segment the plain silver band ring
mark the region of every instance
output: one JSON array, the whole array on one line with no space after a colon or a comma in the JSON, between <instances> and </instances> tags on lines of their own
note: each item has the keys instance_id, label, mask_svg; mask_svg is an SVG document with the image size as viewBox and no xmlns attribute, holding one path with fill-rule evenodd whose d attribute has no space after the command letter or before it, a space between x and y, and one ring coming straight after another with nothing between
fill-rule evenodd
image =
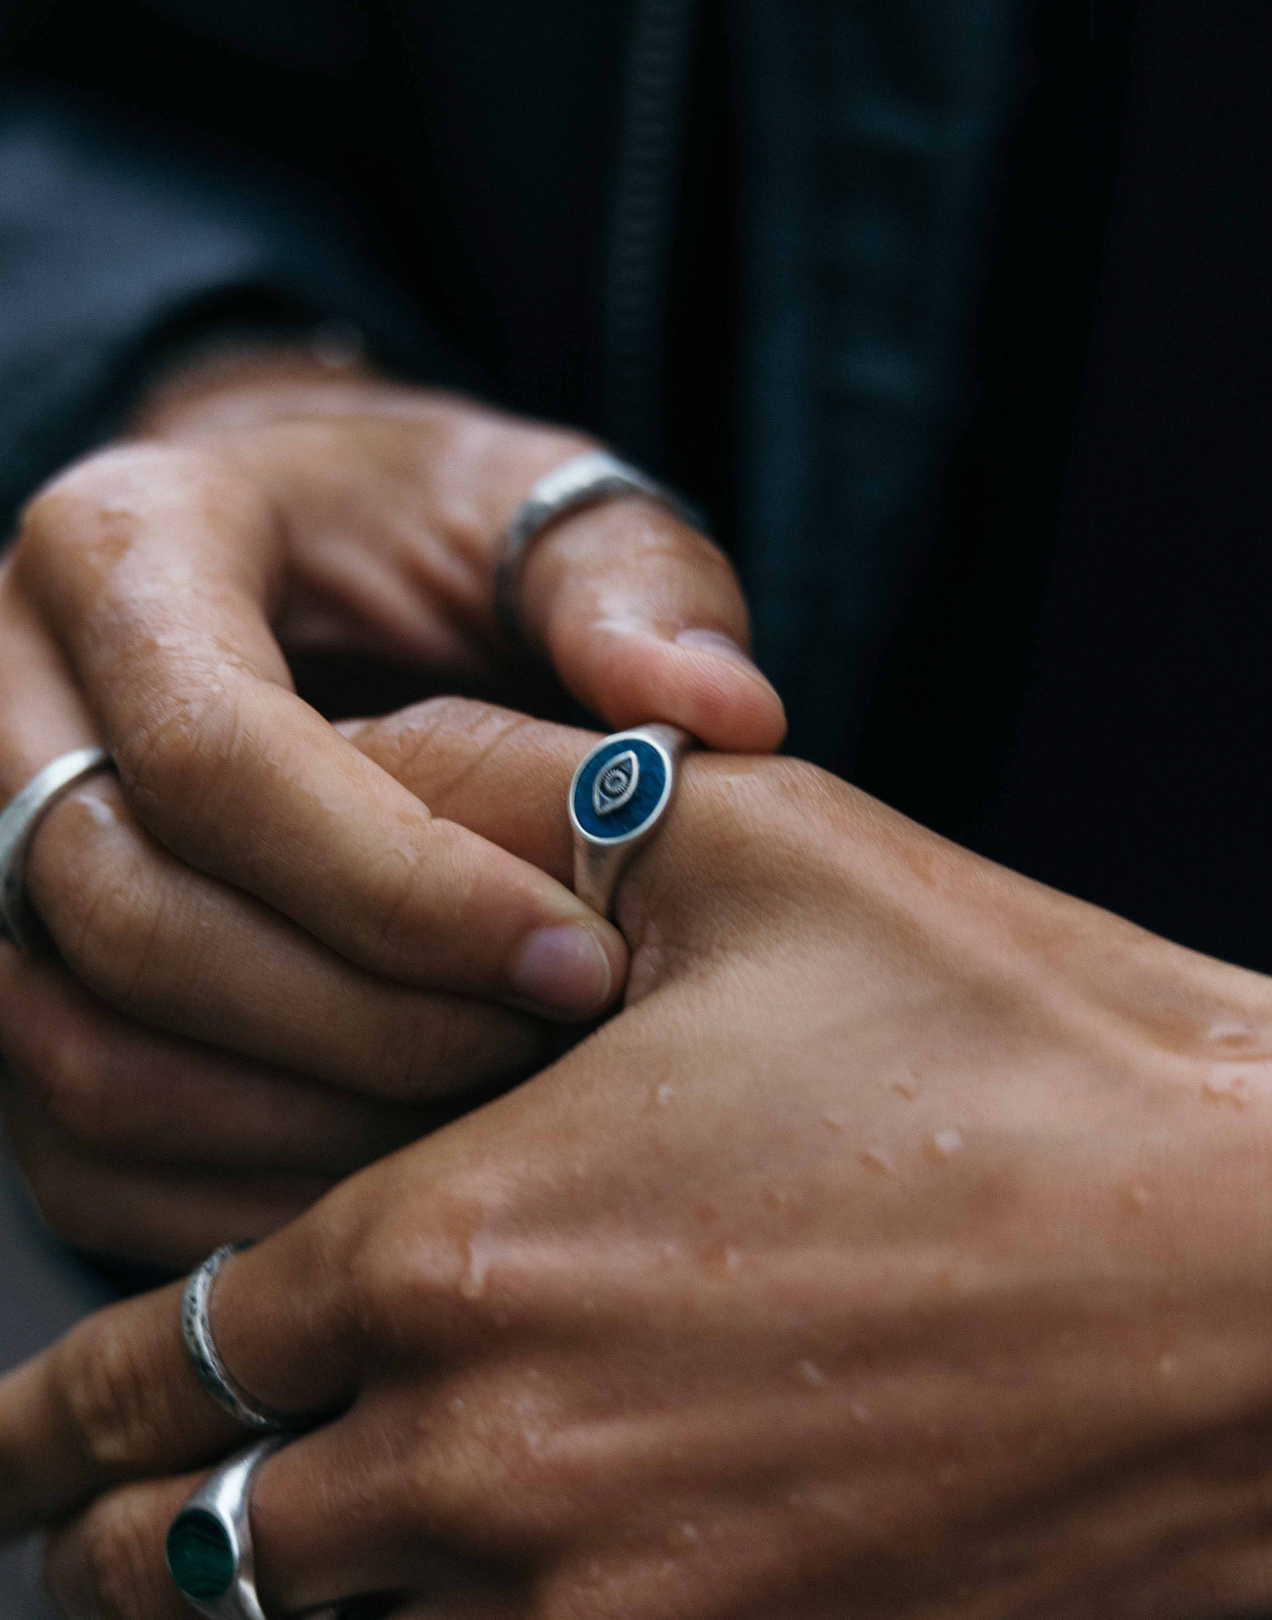
<instances>
[{"instance_id":1,"label":"plain silver band ring","mask_svg":"<svg viewBox=\"0 0 1272 1620\"><path fill-rule=\"evenodd\" d=\"M222 1408L247 1428L270 1434L298 1432L309 1426L290 1415L274 1410L257 1401L235 1380L219 1354L211 1332L208 1313L211 1290L217 1275L228 1259L251 1245L238 1243L222 1245L189 1275L182 1295L181 1322L183 1341L197 1378L204 1389Z\"/></svg>"},{"instance_id":2,"label":"plain silver band ring","mask_svg":"<svg viewBox=\"0 0 1272 1620\"><path fill-rule=\"evenodd\" d=\"M73 750L57 758L31 778L0 813L0 935L24 950L32 949L43 937L42 925L26 897L24 883L26 859L33 839L43 818L59 799L89 776L112 766L110 755L100 747L91 746Z\"/></svg>"},{"instance_id":3,"label":"plain silver band ring","mask_svg":"<svg viewBox=\"0 0 1272 1620\"><path fill-rule=\"evenodd\" d=\"M528 550L550 524L578 508L612 496L640 496L658 502L691 527L703 529L702 515L668 488L606 451L595 449L572 458L539 479L517 509L502 537L495 570L495 613L500 627L513 647L525 646L517 611L520 576Z\"/></svg>"}]
</instances>

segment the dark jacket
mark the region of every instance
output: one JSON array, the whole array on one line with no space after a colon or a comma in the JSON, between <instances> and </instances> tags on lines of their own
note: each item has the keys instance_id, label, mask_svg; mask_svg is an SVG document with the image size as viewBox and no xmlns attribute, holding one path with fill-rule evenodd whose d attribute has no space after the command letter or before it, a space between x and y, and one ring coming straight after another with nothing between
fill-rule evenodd
<instances>
[{"instance_id":1,"label":"dark jacket","mask_svg":"<svg viewBox=\"0 0 1272 1620\"><path fill-rule=\"evenodd\" d=\"M789 702L794 750L846 770L951 834L1195 943L1270 965L1261 750L1269 512L1267 10L1258 0L1106 0L1099 8L1026 0L542 0L532 8L495 0L10 0L0 41L0 493L7 508L108 426L154 364L208 330L291 331L333 316L355 321L382 360L407 376L473 387L513 407L597 428L635 457L694 481L673 407L698 370L719 375L731 487L717 505L754 605L759 656ZM735 346L696 358L692 313L707 314L725 277ZM685 256L695 220L728 188L737 236ZM736 140L724 147L691 116L711 78ZM1243 788L1218 813L1205 762L1240 758ZM1186 872L1161 880L1167 853L1184 846Z\"/></svg>"}]
</instances>

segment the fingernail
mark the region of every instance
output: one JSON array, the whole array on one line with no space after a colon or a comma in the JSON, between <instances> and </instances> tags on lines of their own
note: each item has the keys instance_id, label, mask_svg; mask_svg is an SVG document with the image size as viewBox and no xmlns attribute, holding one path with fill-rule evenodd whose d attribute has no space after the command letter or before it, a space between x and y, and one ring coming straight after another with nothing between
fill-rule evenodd
<instances>
[{"instance_id":1,"label":"fingernail","mask_svg":"<svg viewBox=\"0 0 1272 1620\"><path fill-rule=\"evenodd\" d=\"M744 666L752 673L760 673L754 662L740 645L722 633L705 629L686 629L677 635L675 644L696 651L700 651L724 658Z\"/></svg>"},{"instance_id":2,"label":"fingernail","mask_svg":"<svg viewBox=\"0 0 1272 1620\"><path fill-rule=\"evenodd\" d=\"M518 995L563 1012L586 1015L607 1004L614 984L609 958L592 931L579 925L555 925L532 934L523 945L512 975L512 986Z\"/></svg>"}]
</instances>

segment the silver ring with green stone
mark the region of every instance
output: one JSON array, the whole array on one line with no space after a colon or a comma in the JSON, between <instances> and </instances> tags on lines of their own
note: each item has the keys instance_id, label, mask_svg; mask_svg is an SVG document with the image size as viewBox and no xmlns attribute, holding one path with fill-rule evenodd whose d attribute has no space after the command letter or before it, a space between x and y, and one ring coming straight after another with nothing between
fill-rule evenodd
<instances>
[{"instance_id":1,"label":"silver ring with green stone","mask_svg":"<svg viewBox=\"0 0 1272 1620\"><path fill-rule=\"evenodd\" d=\"M254 1473L260 1462L287 1442L287 1436L272 1436L238 1451L193 1493L172 1522L165 1542L168 1568L177 1587L196 1610L210 1620L266 1620L256 1592L254 1559L250 1519L250 1500Z\"/></svg>"}]
</instances>

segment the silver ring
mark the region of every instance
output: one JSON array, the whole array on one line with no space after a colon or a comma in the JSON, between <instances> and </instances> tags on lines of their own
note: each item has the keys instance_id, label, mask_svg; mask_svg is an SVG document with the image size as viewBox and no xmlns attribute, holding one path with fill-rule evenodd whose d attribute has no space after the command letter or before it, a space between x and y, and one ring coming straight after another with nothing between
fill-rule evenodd
<instances>
[{"instance_id":1,"label":"silver ring","mask_svg":"<svg viewBox=\"0 0 1272 1620\"><path fill-rule=\"evenodd\" d=\"M516 609L521 569L530 546L553 521L583 506L614 495L638 495L658 502L691 527L703 529L702 515L666 487L606 451L598 450L577 455L537 480L514 514L502 538L495 570L495 608L497 620L507 639L516 647L525 645Z\"/></svg>"},{"instance_id":2,"label":"silver ring","mask_svg":"<svg viewBox=\"0 0 1272 1620\"><path fill-rule=\"evenodd\" d=\"M99 747L84 747L64 754L42 769L13 797L0 815L0 936L28 951L43 939L43 927L26 897L24 881L26 858L41 821L58 800L87 777L113 765L109 754Z\"/></svg>"},{"instance_id":3,"label":"silver ring","mask_svg":"<svg viewBox=\"0 0 1272 1620\"><path fill-rule=\"evenodd\" d=\"M589 751L575 771L569 791L568 808L574 844L574 892L602 916L609 917L617 882L629 861L655 834L674 798L679 762L693 741L682 729L663 723L652 723L609 735Z\"/></svg>"},{"instance_id":4,"label":"silver ring","mask_svg":"<svg viewBox=\"0 0 1272 1620\"><path fill-rule=\"evenodd\" d=\"M169 1527L165 1548L168 1568L173 1580L187 1601L209 1620L266 1620L257 1594L250 1510L254 1472L263 1460L287 1442L285 1437L276 1436L255 1442L234 1454L189 1497ZM338 1605L309 1612L309 1620L336 1620Z\"/></svg>"},{"instance_id":5,"label":"silver ring","mask_svg":"<svg viewBox=\"0 0 1272 1620\"><path fill-rule=\"evenodd\" d=\"M199 1382L212 1399L245 1427L270 1434L299 1432L310 1425L293 1416L270 1408L255 1400L232 1376L218 1352L211 1331L208 1313L212 1287L218 1273L228 1259L251 1245L239 1243L221 1245L188 1278L182 1295L181 1324L184 1344Z\"/></svg>"}]
</instances>

